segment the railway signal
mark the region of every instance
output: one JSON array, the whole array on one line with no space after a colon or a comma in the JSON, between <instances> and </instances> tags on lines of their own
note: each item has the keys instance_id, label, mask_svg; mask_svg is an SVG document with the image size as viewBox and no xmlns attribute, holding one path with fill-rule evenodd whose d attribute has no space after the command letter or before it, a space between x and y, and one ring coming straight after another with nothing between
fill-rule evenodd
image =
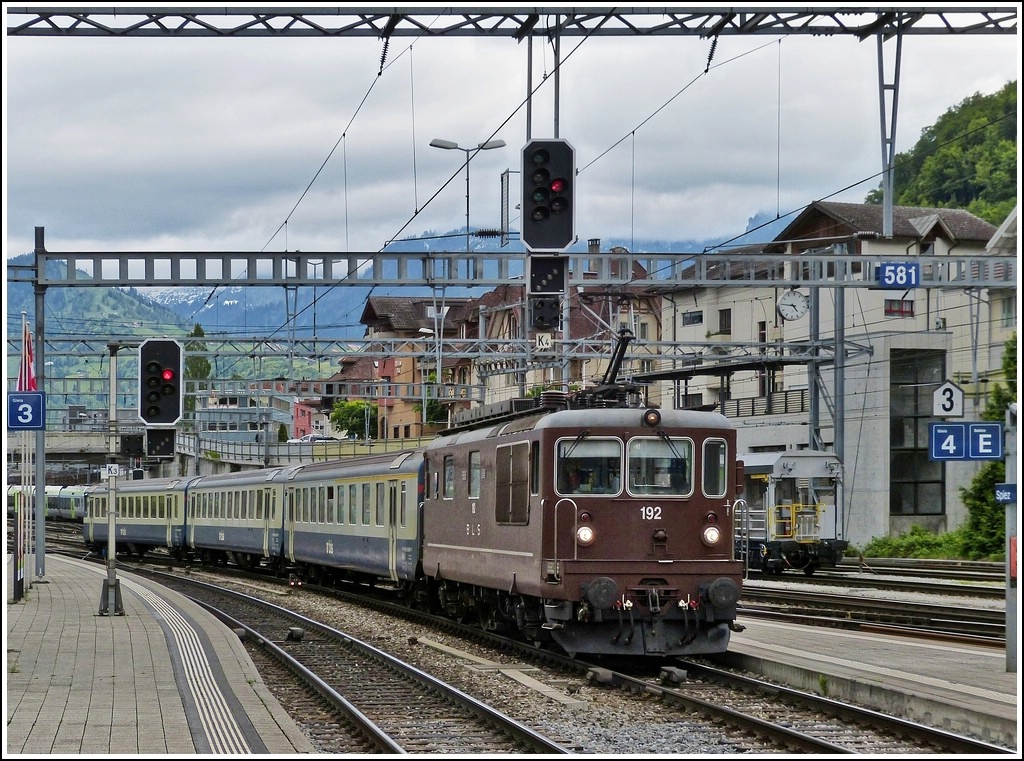
<instances>
[{"instance_id":1,"label":"railway signal","mask_svg":"<svg viewBox=\"0 0 1024 761\"><path fill-rule=\"evenodd\" d=\"M149 428L146 433L146 456L151 458L168 457L175 457L176 430L173 428Z\"/></svg>"},{"instance_id":2,"label":"railway signal","mask_svg":"<svg viewBox=\"0 0 1024 761\"><path fill-rule=\"evenodd\" d=\"M530 320L531 327L536 330L547 331L558 329L560 316L560 298L556 295L546 296L548 295L539 296L531 295L529 298Z\"/></svg>"},{"instance_id":3,"label":"railway signal","mask_svg":"<svg viewBox=\"0 0 1024 761\"><path fill-rule=\"evenodd\" d=\"M535 255L529 257L529 294L560 294L565 293L567 285L568 263L568 257L544 255L540 256Z\"/></svg>"},{"instance_id":4,"label":"railway signal","mask_svg":"<svg viewBox=\"0 0 1024 761\"><path fill-rule=\"evenodd\" d=\"M173 339L148 339L139 346L139 416L147 425L162 426L174 425L181 419L183 408L182 382L183 370L183 353L181 345Z\"/></svg>"},{"instance_id":5,"label":"railway signal","mask_svg":"<svg viewBox=\"0 0 1024 761\"><path fill-rule=\"evenodd\" d=\"M522 205L521 240L529 251L559 252L569 246L575 238L575 209L574 196L575 172L574 149L569 143L561 139L533 140L525 146L522 153Z\"/></svg>"}]
</instances>

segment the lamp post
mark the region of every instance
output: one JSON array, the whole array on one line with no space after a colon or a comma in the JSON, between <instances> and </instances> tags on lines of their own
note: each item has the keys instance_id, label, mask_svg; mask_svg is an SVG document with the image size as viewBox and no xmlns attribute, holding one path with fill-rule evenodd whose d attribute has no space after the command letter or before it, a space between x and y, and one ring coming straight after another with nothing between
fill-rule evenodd
<instances>
[{"instance_id":1,"label":"lamp post","mask_svg":"<svg viewBox=\"0 0 1024 761\"><path fill-rule=\"evenodd\" d=\"M470 154L484 150L490 150L503 147L507 144L501 139L492 140L479 144L474 148L465 148L452 141L440 139L435 139L430 142L430 146L448 150L460 150L466 153L466 237L466 253L469 254L470 250Z\"/></svg>"}]
</instances>

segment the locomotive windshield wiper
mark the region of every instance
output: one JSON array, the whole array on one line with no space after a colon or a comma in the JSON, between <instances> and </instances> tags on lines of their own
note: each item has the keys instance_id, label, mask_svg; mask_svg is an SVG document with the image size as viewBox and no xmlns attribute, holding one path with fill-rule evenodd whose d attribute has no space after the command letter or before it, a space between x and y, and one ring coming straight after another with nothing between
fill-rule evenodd
<instances>
[{"instance_id":1,"label":"locomotive windshield wiper","mask_svg":"<svg viewBox=\"0 0 1024 761\"><path fill-rule=\"evenodd\" d=\"M658 435L669 447L676 459L683 461L685 461L684 456L679 451L676 445L671 439L663 430L658 430Z\"/></svg>"},{"instance_id":2,"label":"locomotive windshield wiper","mask_svg":"<svg viewBox=\"0 0 1024 761\"><path fill-rule=\"evenodd\" d=\"M584 430L575 438L567 450L560 455L560 459L567 459L582 440L590 434L590 430Z\"/></svg>"}]
</instances>

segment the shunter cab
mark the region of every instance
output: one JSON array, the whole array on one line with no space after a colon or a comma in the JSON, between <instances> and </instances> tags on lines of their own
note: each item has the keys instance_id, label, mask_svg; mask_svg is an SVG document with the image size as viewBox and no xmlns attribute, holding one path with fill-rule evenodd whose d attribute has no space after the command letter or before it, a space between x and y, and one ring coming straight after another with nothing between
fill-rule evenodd
<instances>
[{"instance_id":1,"label":"shunter cab","mask_svg":"<svg viewBox=\"0 0 1024 761\"><path fill-rule=\"evenodd\" d=\"M737 557L744 561L746 569L757 569L766 573L779 574L786 570L801 570L808 576L820 567L833 567L840 563L849 542L841 539L841 516L836 504L841 504L842 464L835 453L801 450L797 451L748 454L740 455L744 465L744 484L743 499L736 513L735 538Z\"/></svg>"}]
</instances>

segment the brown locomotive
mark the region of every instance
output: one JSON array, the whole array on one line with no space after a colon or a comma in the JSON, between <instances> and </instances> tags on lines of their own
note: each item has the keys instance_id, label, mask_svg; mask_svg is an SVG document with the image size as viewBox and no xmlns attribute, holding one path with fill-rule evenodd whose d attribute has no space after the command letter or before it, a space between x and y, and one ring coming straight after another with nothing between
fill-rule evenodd
<instances>
[{"instance_id":1,"label":"brown locomotive","mask_svg":"<svg viewBox=\"0 0 1024 761\"><path fill-rule=\"evenodd\" d=\"M737 462L735 430L724 416L713 412L646 409L628 404L630 388L612 382L578 394L546 393L531 406L527 401L479 411L463 425L450 430L427 447L423 517L422 567L432 594L451 615L462 618L476 616L487 629L516 629L536 643L553 642L569 653L665 656L713 653L726 650L735 622L743 564L733 559L734 500L743 476Z\"/></svg>"}]
</instances>

